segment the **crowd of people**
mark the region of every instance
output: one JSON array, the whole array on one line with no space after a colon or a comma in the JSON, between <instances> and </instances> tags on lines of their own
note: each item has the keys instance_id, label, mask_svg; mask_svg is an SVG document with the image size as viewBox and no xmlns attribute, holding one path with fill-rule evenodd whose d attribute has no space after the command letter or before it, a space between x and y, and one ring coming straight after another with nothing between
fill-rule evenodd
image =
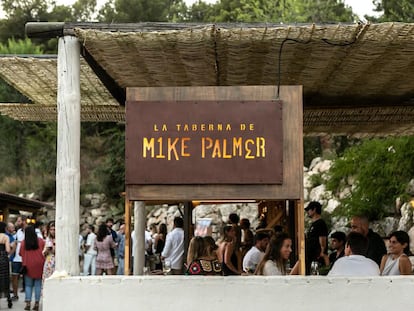
<instances>
[{"instance_id":1,"label":"crowd of people","mask_svg":"<svg viewBox=\"0 0 414 311\"><path fill-rule=\"evenodd\" d=\"M248 219L239 219L238 214L230 214L228 224L223 227L221 238L217 242L210 236L195 236L190 241L185 259L183 221L182 217L175 217L173 229L168 233L166 224L151 224L145 232L145 271L152 274L185 275L292 275L299 274L300 261L292 260L292 239L279 225L272 229L262 228L253 233ZM390 275L412 275L412 267L410 259L410 238L405 231L395 231L388 238L388 248L382 238L369 227L369 219L363 216L355 216L351 218L349 235L336 230L329 235L328 227L321 216L322 205L318 202L311 202L304 208L311 221L305 240L305 260L306 274L326 274L330 276L367 276ZM14 301L19 299L18 280L22 276L23 286L21 292L25 293L25 310L38 310L43 281L54 273L55 265L55 224L52 220L46 226L40 223L30 224L25 216L18 216L15 223L0 222L0 293L6 297L10 309ZM113 230L114 220L109 218L95 231L95 225L87 225L86 234L79 236L79 253L82 275L124 275L125 245L125 223L119 222L117 231ZM131 235L133 248L136 248L134 231ZM32 308L32 297L34 292L34 303Z\"/></svg>"},{"instance_id":2,"label":"crowd of people","mask_svg":"<svg viewBox=\"0 0 414 311\"><path fill-rule=\"evenodd\" d=\"M0 294L3 294L7 299L8 307L11 308L14 301L19 299L19 278L22 278L23 287L20 292L25 292L25 305L24 310L39 310L43 280L53 274L55 267L55 223L52 221L45 225L39 222L35 224L28 223L27 216L18 216L15 223L11 222L8 223L0 222ZM32 309L32 301L34 293L34 303Z\"/></svg>"},{"instance_id":3,"label":"crowd of people","mask_svg":"<svg viewBox=\"0 0 414 311\"><path fill-rule=\"evenodd\" d=\"M396 231L390 234L388 238L388 248L381 236L369 228L369 220L366 216L358 215L351 217L350 226L350 232L347 236L344 232L338 231L333 232L330 236L332 252L328 255L328 227L321 217L322 206L319 202L313 201L308 204L305 210L311 220L311 224L306 235L306 274L327 274L330 276L361 276L412 275L412 266L409 256L411 255L410 248L410 239L408 234L403 231Z\"/></svg>"}]
</instances>

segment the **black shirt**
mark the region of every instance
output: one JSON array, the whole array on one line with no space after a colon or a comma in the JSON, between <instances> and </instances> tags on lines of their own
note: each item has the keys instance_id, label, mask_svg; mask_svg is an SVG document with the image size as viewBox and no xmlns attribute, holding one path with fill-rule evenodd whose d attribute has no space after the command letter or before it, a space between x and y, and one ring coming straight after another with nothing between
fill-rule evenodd
<instances>
[{"instance_id":1,"label":"black shirt","mask_svg":"<svg viewBox=\"0 0 414 311\"><path fill-rule=\"evenodd\" d=\"M367 235L368 241L368 248L366 257L370 258L374 261L380 266L381 260L382 258L387 252L384 241L383 240L378 234L369 229L369 231Z\"/></svg>"}]
</instances>

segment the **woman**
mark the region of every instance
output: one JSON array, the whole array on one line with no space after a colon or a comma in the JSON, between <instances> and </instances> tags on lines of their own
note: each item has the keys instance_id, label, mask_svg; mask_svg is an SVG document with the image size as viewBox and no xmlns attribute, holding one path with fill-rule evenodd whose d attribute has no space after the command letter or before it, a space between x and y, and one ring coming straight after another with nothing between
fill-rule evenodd
<instances>
[{"instance_id":1,"label":"woman","mask_svg":"<svg viewBox=\"0 0 414 311\"><path fill-rule=\"evenodd\" d=\"M166 224L162 223L159 226L157 235L155 238L154 244L155 262L155 270L162 270L162 263L160 259L161 258L161 254L163 250L165 245L165 241L167 234L167 228Z\"/></svg>"},{"instance_id":2,"label":"woman","mask_svg":"<svg viewBox=\"0 0 414 311\"><path fill-rule=\"evenodd\" d=\"M39 303L41 295L42 279L43 270L45 259L42 252L44 248L45 244L44 240L38 237L33 226L27 226L25 230L25 237L21 244L20 255L22 258L22 266L26 267L27 271L24 275L25 285L25 299L26 305L24 310L30 310L33 287L35 291L35 303L32 310L39 310Z\"/></svg>"},{"instance_id":3,"label":"woman","mask_svg":"<svg viewBox=\"0 0 414 311\"><path fill-rule=\"evenodd\" d=\"M43 270L43 280L44 280L52 275L55 269L55 223L54 221L50 221L47 226L47 232L45 246L43 250L43 254L45 258L45 262Z\"/></svg>"},{"instance_id":4,"label":"woman","mask_svg":"<svg viewBox=\"0 0 414 311\"><path fill-rule=\"evenodd\" d=\"M6 223L0 221L0 298L3 294L7 299L8 303L8 307L11 308L12 306L12 302L9 291L10 281L9 260L8 253L10 253L11 249L10 245L9 238L6 234Z\"/></svg>"},{"instance_id":5,"label":"woman","mask_svg":"<svg viewBox=\"0 0 414 311\"><path fill-rule=\"evenodd\" d=\"M389 240L389 253L383 256L380 267L381 275L410 275L412 267L409 259L410 251L409 249L410 239L407 233L403 231L395 231L390 235Z\"/></svg>"},{"instance_id":6,"label":"woman","mask_svg":"<svg viewBox=\"0 0 414 311\"><path fill-rule=\"evenodd\" d=\"M238 259L235 246L236 240L236 230L232 225L228 225L223 228L223 236L218 249L217 253L218 259L222 267L223 275L240 275L241 273L238 268Z\"/></svg>"},{"instance_id":7,"label":"woman","mask_svg":"<svg viewBox=\"0 0 414 311\"><path fill-rule=\"evenodd\" d=\"M192 238L189 244L188 252L187 257L187 266L186 275L221 275L222 273L221 264L218 262L217 257L214 253L211 253L209 242L205 240L205 238L197 236Z\"/></svg>"},{"instance_id":8,"label":"woman","mask_svg":"<svg viewBox=\"0 0 414 311\"><path fill-rule=\"evenodd\" d=\"M262 275L266 276L277 275L298 274L299 266L299 260L295 265L290 272L289 259L290 255L292 251L292 241L286 233L279 233L271 239L270 243L267 247L265 254L263 258L258 265L255 272L256 275Z\"/></svg>"},{"instance_id":9,"label":"woman","mask_svg":"<svg viewBox=\"0 0 414 311\"><path fill-rule=\"evenodd\" d=\"M107 275L111 275L113 270L114 266L110 250L116 247L116 245L113 239L111 234L108 234L108 230L106 224L101 224L99 227L97 236L95 242L95 247L97 251L96 264L96 275L102 275L105 270Z\"/></svg>"}]
</instances>

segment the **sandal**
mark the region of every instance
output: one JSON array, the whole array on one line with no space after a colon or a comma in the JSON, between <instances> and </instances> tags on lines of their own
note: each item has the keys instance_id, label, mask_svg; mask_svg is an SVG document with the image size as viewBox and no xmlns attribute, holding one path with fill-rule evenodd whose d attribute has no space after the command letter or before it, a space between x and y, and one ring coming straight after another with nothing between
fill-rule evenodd
<instances>
[{"instance_id":1,"label":"sandal","mask_svg":"<svg viewBox=\"0 0 414 311\"><path fill-rule=\"evenodd\" d=\"M30 310L30 301L29 303L27 300L26 305L24 309L25 310Z\"/></svg>"},{"instance_id":2,"label":"sandal","mask_svg":"<svg viewBox=\"0 0 414 311\"><path fill-rule=\"evenodd\" d=\"M38 311L39 309L39 302L35 302L35 303L32 309L34 311Z\"/></svg>"}]
</instances>

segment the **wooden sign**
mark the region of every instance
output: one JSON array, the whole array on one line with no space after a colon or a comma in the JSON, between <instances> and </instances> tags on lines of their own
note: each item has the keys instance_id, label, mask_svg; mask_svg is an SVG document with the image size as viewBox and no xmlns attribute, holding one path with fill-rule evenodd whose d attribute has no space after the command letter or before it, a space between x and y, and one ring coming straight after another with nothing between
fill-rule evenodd
<instances>
[{"instance_id":1,"label":"wooden sign","mask_svg":"<svg viewBox=\"0 0 414 311\"><path fill-rule=\"evenodd\" d=\"M126 185L159 184L189 184L193 185L204 184L283 184L283 144L282 101L216 101L200 100L198 101L128 101L126 108Z\"/></svg>"}]
</instances>

